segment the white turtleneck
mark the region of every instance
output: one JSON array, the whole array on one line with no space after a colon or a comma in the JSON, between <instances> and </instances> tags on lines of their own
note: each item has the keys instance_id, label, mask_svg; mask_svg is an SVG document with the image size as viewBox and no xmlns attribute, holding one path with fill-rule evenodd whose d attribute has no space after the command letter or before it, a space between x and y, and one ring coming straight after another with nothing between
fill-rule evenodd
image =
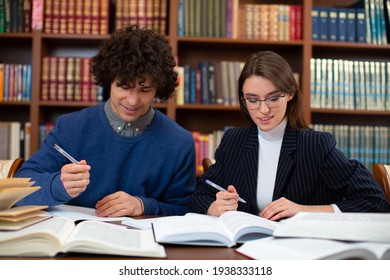
<instances>
[{"instance_id":1,"label":"white turtleneck","mask_svg":"<svg viewBox=\"0 0 390 280\"><path fill-rule=\"evenodd\" d=\"M284 134L287 123L287 119L285 119L277 126L269 131L263 131L258 128L259 152L258 169L257 192L257 203L260 210L261 210L272 201L272 198L275 185L275 181L281 147Z\"/></svg>"}]
</instances>

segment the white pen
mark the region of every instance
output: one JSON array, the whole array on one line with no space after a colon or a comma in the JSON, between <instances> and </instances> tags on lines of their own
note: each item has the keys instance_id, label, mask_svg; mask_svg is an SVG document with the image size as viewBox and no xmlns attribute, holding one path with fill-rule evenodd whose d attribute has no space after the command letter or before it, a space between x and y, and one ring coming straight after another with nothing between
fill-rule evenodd
<instances>
[{"instance_id":1,"label":"white pen","mask_svg":"<svg viewBox=\"0 0 390 280\"><path fill-rule=\"evenodd\" d=\"M227 190L212 182L206 179L205 182L209 185L220 191L227 192ZM239 197L238 196L238 201L243 202L241 203L245 203L247 202L243 199Z\"/></svg>"},{"instance_id":2,"label":"white pen","mask_svg":"<svg viewBox=\"0 0 390 280\"><path fill-rule=\"evenodd\" d=\"M59 152L68 159L72 162L76 164L80 164L80 162L75 159L69 154L64 150L56 144L51 145Z\"/></svg>"}]
</instances>

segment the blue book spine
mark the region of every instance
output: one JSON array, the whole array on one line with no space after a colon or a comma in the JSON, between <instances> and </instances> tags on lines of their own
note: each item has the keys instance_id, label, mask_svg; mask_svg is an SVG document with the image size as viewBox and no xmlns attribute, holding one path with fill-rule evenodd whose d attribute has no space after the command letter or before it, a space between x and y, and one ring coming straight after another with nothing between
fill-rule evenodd
<instances>
[{"instance_id":1,"label":"blue book spine","mask_svg":"<svg viewBox=\"0 0 390 280\"><path fill-rule=\"evenodd\" d=\"M196 104L196 70L194 68L190 68L190 102L188 103L192 104Z\"/></svg>"},{"instance_id":2,"label":"blue book spine","mask_svg":"<svg viewBox=\"0 0 390 280\"><path fill-rule=\"evenodd\" d=\"M338 35L337 33L338 29L338 9L336 8L329 8L328 11L328 40L331 41L337 41Z\"/></svg>"},{"instance_id":3,"label":"blue book spine","mask_svg":"<svg viewBox=\"0 0 390 280\"><path fill-rule=\"evenodd\" d=\"M347 39L347 9L343 8L339 8L338 11L338 41L343 42L345 42Z\"/></svg>"},{"instance_id":4,"label":"blue book spine","mask_svg":"<svg viewBox=\"0 0 390 280\"><path fill-rule=\"evenodd\" d=\"M189 64L185 64L184 67L184 103L186 104L190 104L190 70L191 68Z\"/></svg>"},{"instance_id":5,"label":"blue book spine","mask_svg":"<svg viewBox=\"0 0 390 280\"><path fill-rule=\"evenodd\" d=\"M319 15L320 7L314 6L313 7L311 12L312 22L312 40L315 41L319 40Z\"/></svg>"},{"instance_id":6,"label":"blue book spine","mask_svg":"<svg viewBox=\"0 0 390 280\"><path fill-rule=\"evenodd\" d=\"M356 37L357 35L356 41L359 42L365 43L366 41L366 18L365 9L363 8L359 8L357 9L356 10Z\"/></svg>"},{"instance_id":7,"label":"blue book spine","mask_svg":"<svg viewBox=\"0 0 390 280\"><path fill-rule=\"evenodd\" d=\"M320 15L319 20L320 24L319 25L319 36L320 40L324 41L328 41L329 40L328 35L328 23L329 17L328 8L324 7L322 7L320 8L319 17Z\"/></svg>"},{"instance_id":8,"label":"blue book spine","mask_svg":"<svg viewBox=\"0 0 390 280\"><path fill-rule=\"evenodd\" d=\"M350 42L356 42L356 12L354 8L348 8L347 11L347 41Z\"/></svg>"},{"instance_id":9,"label":"blue book spine","mask_svg":"<svg viewBox=\"0 0 390 280\"><path fill-rule=\"evenodd\" d=\"M179 37L183 37L185 35L184 32L184 0L179 0L178 5L178 35Z\"/></svg>"}]
</instances>

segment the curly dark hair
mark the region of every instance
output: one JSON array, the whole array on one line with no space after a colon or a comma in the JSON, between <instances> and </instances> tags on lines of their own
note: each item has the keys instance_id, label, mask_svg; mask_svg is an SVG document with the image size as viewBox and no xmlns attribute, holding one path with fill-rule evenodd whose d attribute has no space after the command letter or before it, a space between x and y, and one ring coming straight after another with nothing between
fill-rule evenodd
<instances>
[{"instance_id":1,"label":"curly dark hair","mask_svg":"<svg viewBox=\"0 0 390 280\"><path fill-rule=\"evenodd\" d=\"M151 29L142 28L136 24L125 28L116 30L111 36L111 38L103 42L97 55L92 58L92 66L91 68L96 84L108 90L112 84L117 78L119 87L135 87L135 78L142 78L147 74L151 76L153 84L156 88L156 97L165 100L172 95L177 84L177 72L174 70L176 65L170 44L162 35Z\"/></svg>"}]
</instances>

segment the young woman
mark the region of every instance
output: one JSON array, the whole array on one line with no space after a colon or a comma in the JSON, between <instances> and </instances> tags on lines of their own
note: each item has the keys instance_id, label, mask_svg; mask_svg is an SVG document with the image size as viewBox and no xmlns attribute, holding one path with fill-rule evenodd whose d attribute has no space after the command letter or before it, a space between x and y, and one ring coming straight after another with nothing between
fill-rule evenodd
<instances>
[{"instance_id":1,"label":"young woman","mask_svg":"<svg viewBox=\"0 0 390 280\"><path fill-rule=\"evenodd\" d=\"M356 160L349 160L337 149L334 137L328 133L311 130L304 121L302 107L302 95L288 63L279 55L269 50L252 55L245 65L238 80L238 95L242 113L251 121L251 126L231 129L226 132L215 154L216 161L198 182L196 191L189 200L189 211L218 216L227 211L239 210L259 215L268 219L275 220L290 217L301 211L322 212L389 212L390 210L384 194L370 172ZM205 183L207 179L225 188L228 192L218 192ZM247 203L238 202L238 197L243 198Z\"/></svg>"}]
</instances>

